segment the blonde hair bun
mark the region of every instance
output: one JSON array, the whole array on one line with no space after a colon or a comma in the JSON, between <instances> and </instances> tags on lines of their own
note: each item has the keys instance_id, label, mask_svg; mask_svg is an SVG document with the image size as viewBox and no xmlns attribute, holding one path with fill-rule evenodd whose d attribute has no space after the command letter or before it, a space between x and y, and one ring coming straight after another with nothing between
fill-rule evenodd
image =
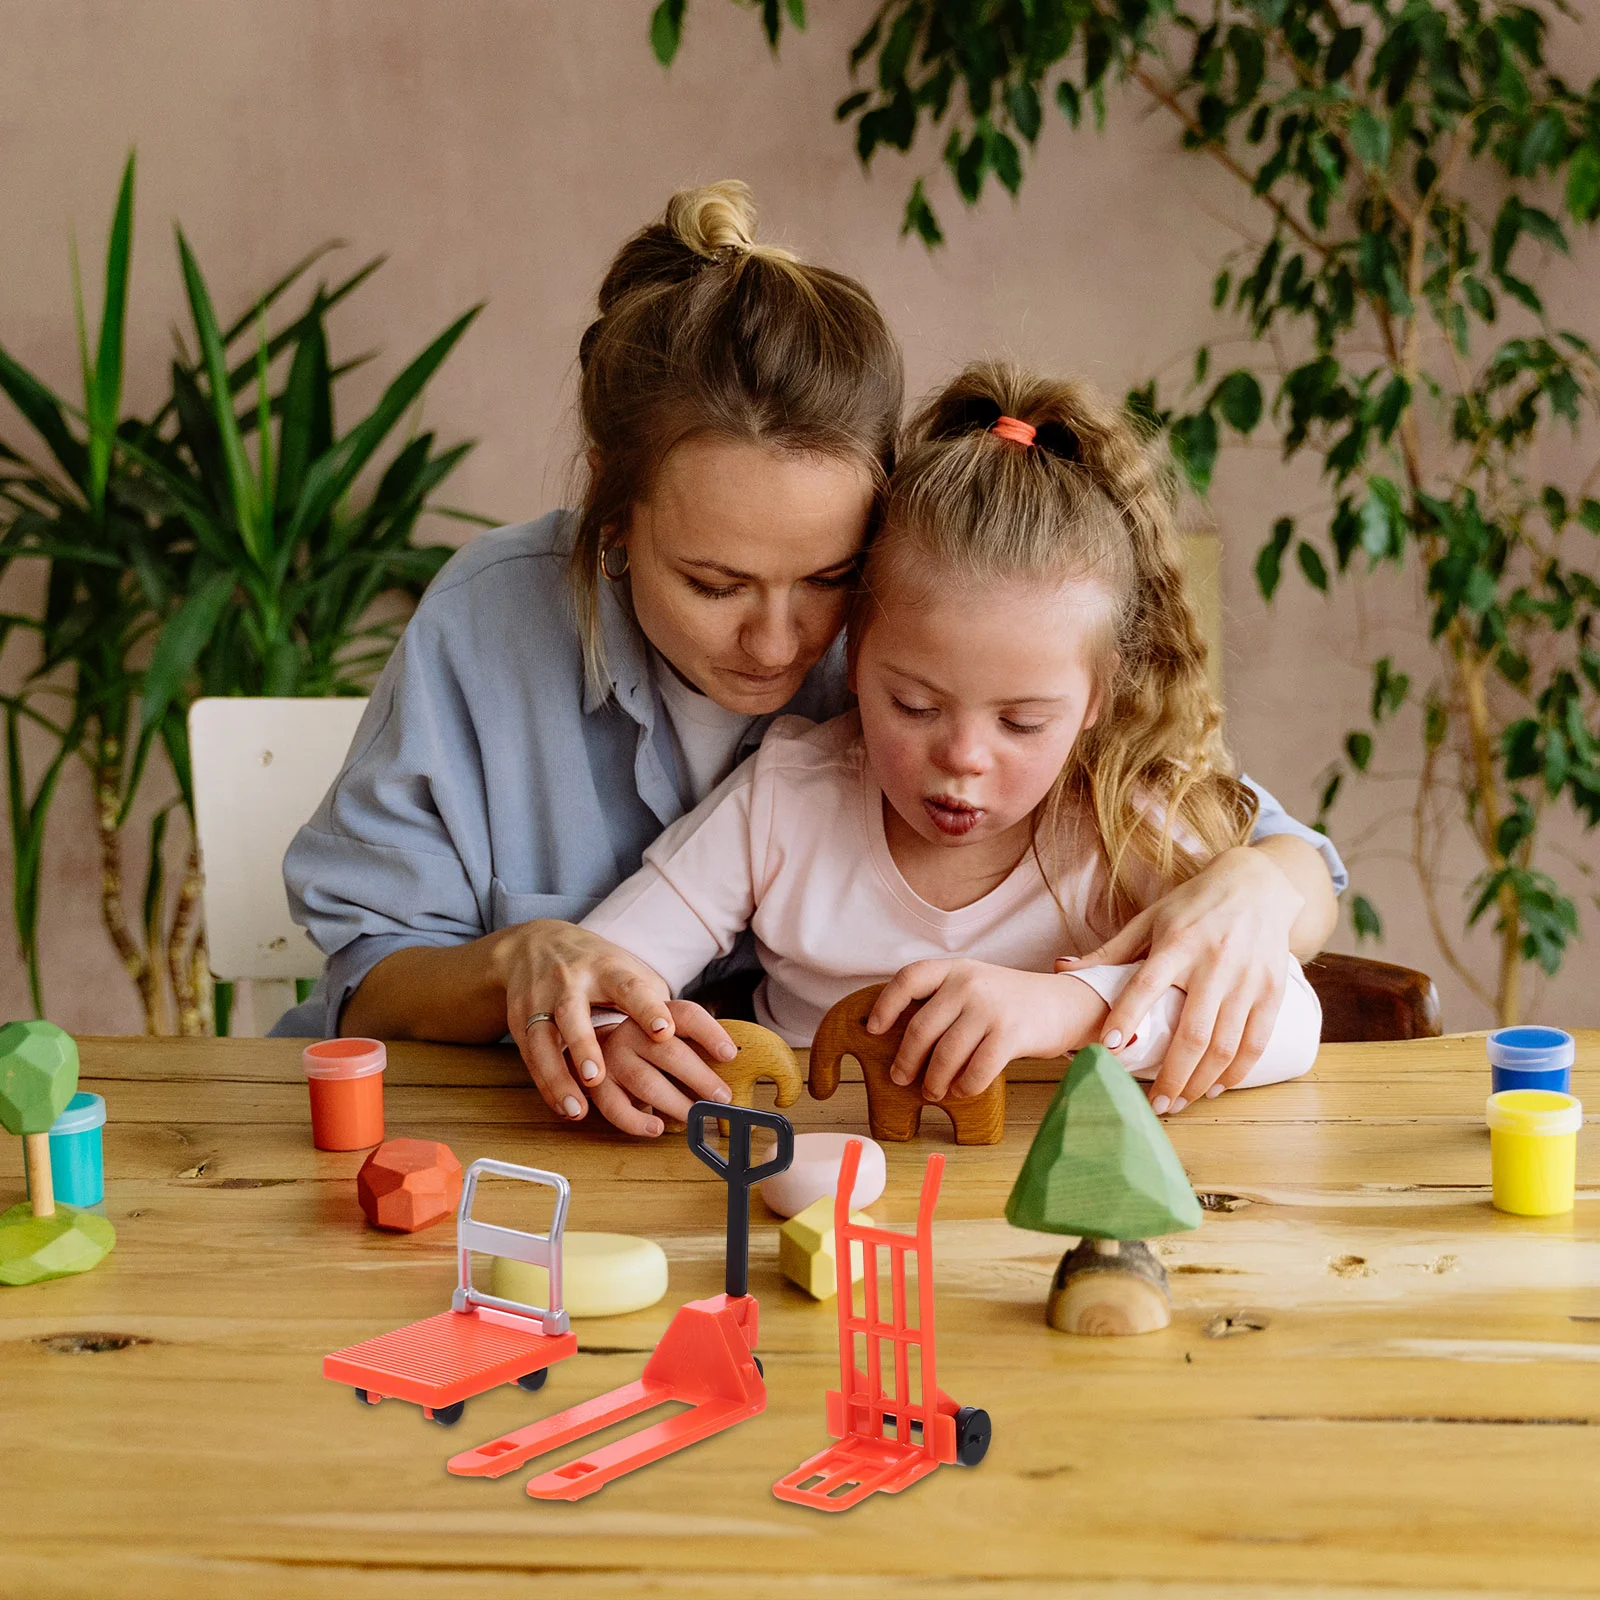
<instances>
[{"instance_id":1,"label":"blonde hair bun","mask_svg":"<svg viewBox=\"0 0 1600 1600\"><path fill-rule=\"evenodd\" d=\"M730 251L792 261L797 259L792 253L773 246L760 246L756 241L758 214L750 187L739 179L724 179L704 186L679 191L670 198L665 213L665 225L684 245L700 257L713 258Z\"/></svg>"}]
</instances>

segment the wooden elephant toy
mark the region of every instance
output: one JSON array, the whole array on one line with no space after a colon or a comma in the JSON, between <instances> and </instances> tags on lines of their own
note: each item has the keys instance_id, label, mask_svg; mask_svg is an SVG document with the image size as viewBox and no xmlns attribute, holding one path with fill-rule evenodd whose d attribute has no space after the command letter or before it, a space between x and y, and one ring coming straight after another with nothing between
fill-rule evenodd
<instances>
[{"instance_id":1,"label":"wooden elephant toy","mask_svg":"<svg viewBox=\"0 0 1600 1600\"><path fill-rule=\"evenodd\" d=\"M753 1107L753 1091L756 1082L765 1081L774 1085L776 1106L781 1109L794 1104L801 1094L803 1084L794 1050L778 1035L757 1023L723 1017L721 1025L738 1048L738 1054L730 1061L710 1061L709 1065L728 1085L732 1092L731 1103L743 1107ZM719 1125L722 1136L727 1137L726 1122ZM681 1125L670 1121L669 1126L681 1131Z\"/></svg>"},{"instance_id":2,"label":"wooden elephant toy","mask_svg":"<svg viewBox=\"0 0 1600 1600\"><path fill-rule=\"evenodd\" d=\"M893 1028L881 1035L868 1034L864 1023L884 985L878 984L853 992L835 1004L824 1017L810 1049L809 1089L813 1098L828 1099L838 1087L841 1060L848 1054L860 1061L866 1086L871 1136L879 1141L906 1142L918 1135L923 1110L933 1103L950 1117L957 1144L977 1145L998 1143L1004 1135L1005 1084L1003 1071L979 1096L928 1103L917 1084L903 1086L893 1083L888 1072L916 1005L907 1008Z\"/></svg>"}]
</instances>

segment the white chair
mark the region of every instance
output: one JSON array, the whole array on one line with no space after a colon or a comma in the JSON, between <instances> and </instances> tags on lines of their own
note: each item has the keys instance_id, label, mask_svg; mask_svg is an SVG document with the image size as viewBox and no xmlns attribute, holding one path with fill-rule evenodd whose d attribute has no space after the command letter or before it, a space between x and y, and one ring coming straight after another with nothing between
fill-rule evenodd
<instances>
[{"instance_id":1,"label":"white chair","mask_svg":"<svg viewBox=\"0 0 1600 1600\"><path fill-rule=\"evenodd\" d=\"M219 698L204 698L191 705L188 720L196 824L203 877L203 907L210 969L214 977L237 985L230 1031L237 1035L263 1035L295 1001L295 980L317 978L323 966L323 955L291 918L282 878L282 860L295 833L313 813L340 770L367 700L359 698Z\"/></svg>"}]
</instances>

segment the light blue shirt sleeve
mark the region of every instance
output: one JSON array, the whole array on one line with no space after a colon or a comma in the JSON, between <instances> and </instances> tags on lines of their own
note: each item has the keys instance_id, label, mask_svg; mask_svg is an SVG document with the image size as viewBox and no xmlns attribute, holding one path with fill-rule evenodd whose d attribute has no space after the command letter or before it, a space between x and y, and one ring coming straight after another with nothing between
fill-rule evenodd
<instances>
[{"instance_id":1,"label":"light blue shirt sleeve","mask_svg":"<svg viewBox=\"0 0 1600 1600\"><path fill-rule=\"evenodd\" d=\"M1252 833L1252 843L1277 835L1288 835L1302 839L1318 850L1328 868L1336 895L1341 895L1348 886L1349 876L1341 857L1329 837L1291 817L1268 790L1244 773L1239 777L1258 797L1258 811Z\"/></svg>"}]
</instances>

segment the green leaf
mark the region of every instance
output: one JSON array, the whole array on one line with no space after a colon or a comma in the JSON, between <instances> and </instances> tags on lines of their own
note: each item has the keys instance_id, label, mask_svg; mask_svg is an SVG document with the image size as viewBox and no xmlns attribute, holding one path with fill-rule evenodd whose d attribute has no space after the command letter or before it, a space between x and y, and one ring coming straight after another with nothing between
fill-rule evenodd
<instances>
[{"instance_id":1,"label":"green leaf","mask_svg":"<svg viewBox=\"0 0 1600 1600\"><path fill-rule=\"evenodd\" d=\"M197 585L162 630L145 677L142 710L142 725L147 728L160 724L169 706L179 697L185 681L210 640L235 591L237 579L231 569L213 573Z\"/></svg>"},{"instance_id":2,"label":"green leaf","mask_svg":"<svg viewBox=\"0 0 1600 1600\"><path fill-rule=\"evenodd\" d=\"M1586 143L1576 149L1570 164L1565 192L1565 205L1574 219L1583 223L1593 222L1600 214L1600 151L1594 144Z\"/></svg>"},{"instance_id":3,"label":"green leaf","mask_svg":"<svg viewBox=\"0 0 1600 1600\"><path fill-rule=\"evenodd\" d=\"M804 31L807 24L807 18L805 0L785 0L785 8L790 21L797 30Z\"/></svg>"},{"instance_id":4,"label":"green leaf","mask_svg":"<svg viewBox=\"0 0 1600 1600\"><path fill-rule=\"evenodd\" d=\"M1212 308L1221 308L1226 301L1231 287L1231 273L1225 268L1217 276L1213 283L1212 300Z\"/></svg>"},{"instance_id":5,"label":"green leaf","mask_svg":"<svg viewBox=\"0 0 1600 1600\"><path fill-rule=\"evenodd\" d=\"M1351 117L1348 132L1351 148L1358 159L1369 168L1380 171L1387 169L1390 152L1390 135L1388 123L1374 115L1366 106L1358 106Z\"/></svg>"},{"instance_id":6,"label":"green leaf","mask_svg":"<svg viewBox=\"0 0 1600 1600\"><path fill-rule=\"evenodd\" d=\"M1381 940L1382 936L1381 918L1370 900L1358 893L1351 896L1351 920L1353 929L1358 940L1368 939Z\"/></svg>"},{"instance_id":7,"label":"green leaf","mask_svg":"<svg viewBox=\"0 0 1600 1600\"><path fill-rule=\"evenodd\" d=\"M1170 432L1174 453L1195 489L1202 494L1209 488L1218 447L1218 431L1215 418L1208 409L1196 414L1175 419L1171 425Z\"/></svg>"},{"instance_id":8,"label":"green leaf","mask_svg":"<svg viewBox=\"0 0 1600 1600\"><path fill-rule=\"evenodd\" d=\"M1304 577L1314 587L1326 594L1329 586L1327 570L1322 558L1315 548L1302 539L1296 548L1296 556Z\"/></svg>"},{"instance_id":9,"label":"green leaf","mask_svg":"<svg viewBox=\"0 0 1600 1600\"><path fill-rule=\"evenodd\" d=\"M1006 104L1017 130L1029 144L1035 142L1040 131L1042 120L1042 112L1037 91L1032 83L1023 81L1011 85L1006 92Z\"/></svg>"},{"instance_id":10,"label":"green leaf","mask_svg":"<svg viewBox=\"0 0 1600 1600\"><path fill-rule=\"evenodd\" d=\"M247 456L233 404L226 361L211 299L197 263L180 228L176 233L186 290L209 381L212 418L220 439L230 490L230 507L241 541L247 553L258 563L263 557L258 486Z\"/></svg>"},{"instance_id":11,"label":"green leaf","mask_svg":"<svg viewBox=\"0 0 1600 1600\"><path fill-rule=\"evenodd\" d=\"M1329 46L1324 66L1324 77L1331 83L1343 77L1359 56L1363 41L1361 27L1351 26L1342 28L1335 34Z\"/></svg>"},{"instance_id":12,"label":"green leaf","mask_svg":"<svg viewBox=\"0 0 1600 1600\"><path fill-rule=\"evenodd\" d=\"M95 369L86 399L90 425L89 454L89 493L92 506L103 507L121 402L126 314L131 253L135 158L130 153L124 170L108 242L103 309Z\"/></svg>"},{"instance_id":13,"label":"green leaf","mask_svg":"<svg viewBox=\"0 0 1600 1600\"><path fill-rule=\"evenodd\" d=\"M652 14L650 25L650 42L658 62L665 67L671 65L680 47L686 0L662 0Z\"/></svg>"},{"instance_id":14,"label":"green leaf","mask_svg":"<svg viewBox=\"0 0 1600 1600\"><path fill-rule=\"evenodd\" d=\"M917 178L914 183L907 201L901 232L902 237L914 232L928 249L932 249L940 246L945 242L935 214L926 196L922 178Z\"/></svg>"},{"instance_id":15,"label":"green leaf","mask_svg":"<svg viewBox=\"0 0 1600 1600\"><path fill-rule=\"evenodd\" d=\"M1079 93L1075 85L1063 79L1057 86L1055 93L1057 103L1063 114L1074 128L1080 126L1081 116L1081 102Z\"/></svg>"},{"instance_id":16,"label":"green leaf","mask_svg":"<svg viewBox=\"0 0 1600 1600\"><path fill-rule=\"evenodd\" d=\"M1264 599L1271 600L1280 581L1282 557L1293 536L1294 523L1290 517L1282 517L1274 524L1272 535L1258 553L1255 570L1258 586Z\"/></svg>"},{"instance_id":17,"label":"green leaf","mask_svg":"<svg viewBox=\"0 0 1600 1600\"><path fill-rule=\"evenodd\" d=\"M1248 371L1241 369L1230 373L1219 382L1212 394L1211 401L1221 412L1225 421L1238 432L1247 434L1252 431L1260 419L1263 403L1262 393L1257 379Z\"/></svg>"},{"instance_id":18,"label":"green leaf","mask_svg":"<svg viewBox=\"0 0 1600 1600\"><path fill-rule=\"evenodd\" d=\"M50 388L15 361L0 346L0 388L45 442L72 482L87 491L88 452L67 426L65 404Z\"/></svg>"},{"instance_id":19,"label":"green leaf","mask_svg":"<svg viewBox=\"0 0 1600 1600\"><path fill-rule=\"evenodd\" d=\"M1365 772L1370 761L1373 745L1372 736L1362 731L1352 731L1347 736L1345 742L1346 755L1357 770Z\"/></svg>"}]
</instances>

